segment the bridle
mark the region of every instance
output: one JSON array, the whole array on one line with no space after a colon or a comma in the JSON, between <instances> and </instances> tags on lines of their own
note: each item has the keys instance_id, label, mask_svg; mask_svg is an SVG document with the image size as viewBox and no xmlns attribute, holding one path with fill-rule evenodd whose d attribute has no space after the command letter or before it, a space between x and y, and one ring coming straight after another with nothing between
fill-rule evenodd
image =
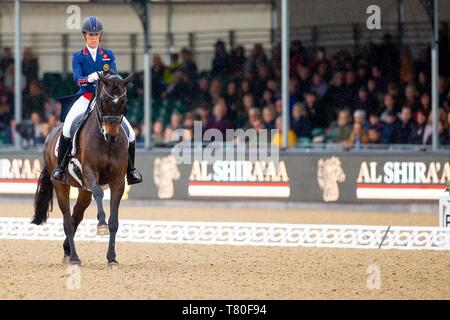
<instances>
[{"instance_id":1,"label":"bridle","mask_svg":"<svg viewBox=\"0 0 450 320\"><path fill-rule=\"evenodd\" d=\"M106 141L105 121L118 122L121 124L124 115L122 113L119 117L119 115L103 115L101 108L102 98L98 95L97 95L95 103L96 113L96 117L97 121L100 131L105 138ZM111 95L105 88L104 83L102 86L103 93L104 92L116 105L120 99L126 95L127 91L127 89L125 89L123 93L120 95Z\"/></svg>"}]
</instances>

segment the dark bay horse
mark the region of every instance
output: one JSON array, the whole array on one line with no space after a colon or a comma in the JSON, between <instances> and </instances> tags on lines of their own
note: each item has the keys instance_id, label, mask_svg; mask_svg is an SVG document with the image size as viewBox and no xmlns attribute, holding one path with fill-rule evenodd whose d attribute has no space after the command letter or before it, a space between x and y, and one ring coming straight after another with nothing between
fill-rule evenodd
<instances>
[{"instance_id":1,"label":"dark bay horse","mask_svg":"<svg viewBox=\"0 0 450 320\"><path fill-rule=\"evenodd\" d=\"M43 156L44 160L44 168L40 175L35 196L33 223L39 225L46 222L54 190L56 194L59 207L63 215L63 222L66 238L63 245L65 260L70 259L71 264L80 265L81 263L75 248L74 237L77 227L82 220L86 209L89 205L93 196L97 205L97 213L98 225L97 234L110 236L107 256L108 266L112 267L117 265L115 249L115 240L118 227L118 213L120 201L124 192L126 171L128 162L128 139L121 125L127 99L127 86L133 75L131 75L124 79L117 75L110 75L104 76L99 73L99 82L96 96L93 102L93 110L78 133L78 138L74 141L76 148L76 154L73 159L78 159L81 171L80 173L81 179L76 179L67 173L65 183L51 181L51 174L57 164L57 158L55 154L55 148L63 125L54 128L45 141ZM111 190L110 211L110 216L107 223L102 203L104 193L102 189L108 186ZM79 194L71 216L69 193L71 186L78 188Z\"/></svg>"}]
</instances>

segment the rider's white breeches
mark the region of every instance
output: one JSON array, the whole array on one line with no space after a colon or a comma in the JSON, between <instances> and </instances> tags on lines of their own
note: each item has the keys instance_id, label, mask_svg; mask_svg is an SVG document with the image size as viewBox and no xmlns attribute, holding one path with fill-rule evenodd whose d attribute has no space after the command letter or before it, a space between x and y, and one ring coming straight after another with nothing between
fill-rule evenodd
<instances>
[{"instance_id":1,"label":"rider's white breeches","mask_svg":"<svg viewBox=\"0 0 450 320\"><path fill-rule=\"evenodd\" d=\"M89 100L83 96L80 96L78 100L73 104L66 117L63 126L63 134L66 138L70 138L70 131L71 125L74 120L78 115L83 114L86 110L89 104ZM129 138L129 143L135 141L135 134L133 128L124 116L122 121L123 121L127 126L130 133Z\"/></svg>"}]
</instances>

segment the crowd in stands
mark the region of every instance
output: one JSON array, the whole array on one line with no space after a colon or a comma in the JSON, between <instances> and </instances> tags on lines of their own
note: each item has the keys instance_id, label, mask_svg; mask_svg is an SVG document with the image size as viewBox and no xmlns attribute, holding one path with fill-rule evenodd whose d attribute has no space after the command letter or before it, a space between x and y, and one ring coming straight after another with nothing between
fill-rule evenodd
<instances>
[{"instance_id":1,"label":"crowd in stands","mask_svg":"<svg viewBox=\"0 0 450 320\"><path fill-rule=\"evenodd\" d=\"M363 144L406 144L427 145L431 143L433 117L431 111L431 62L429 50L423 50L414 56L406 45L399 49L391 35L386 34L380 43L369 43L353 55L344 50L328 56L325 48L319 48L313 52L307 51L299 40L291 42L289 94L290 129L288 139L290 146L313 143L335 143L347 146L359 146ZM281 47L276 45L269 52L257 43L249 53L241 45L228 51L224 42L219 40L216 44L210 72L199 72L189 49L172 54L170 63L166 65L160 55L154 55L152 71L153 114L152 141L156 146L166 145L181 138L188 140L193 138L194 121L202 121L203 129L217 128L225 135L227 129L282 129L281 68ZM23 118L34 126L33 140L40 144L52 128L58 124L60 108L54 97L47 97L38 78L38 62L29 49L25 50L22 64L23 76ZM13 118L14 61L10 49L5 48L0 58L0 142L10 143L17 128ZM450 101L448 40L444 38L440 63L438 128L440 144L450 144ZM138 101L142 101L143 91L143 72L136 76L129 94ZM142 143L144 128L141 116L130 119L137 133L137 141ZM279 133L269 137L272 143L281 144L283 134ZM133 114L132 108L143 108L141 104L128 107Z\"/></svg>"}]
</instances>

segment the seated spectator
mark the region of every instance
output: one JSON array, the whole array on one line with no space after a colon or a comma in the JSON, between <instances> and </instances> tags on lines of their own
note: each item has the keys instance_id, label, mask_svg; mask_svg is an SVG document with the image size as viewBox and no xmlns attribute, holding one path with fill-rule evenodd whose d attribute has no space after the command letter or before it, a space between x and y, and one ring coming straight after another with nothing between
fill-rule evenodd
<instances>
[{"instance_id":1,"label":"seated spectator","mask_svg":"<svg viewBox=\"0 0 450 320\"><path fill-rule=\"evenodd\" d=\"M411 120L411 109L408 107L403 107L399 118L399 121L392 134L392 143L402 144L406 144L410 142L410 137L413 131L413 124Z\"/></svg>"},{"instance_id":2,"label":"seated spectator","mask_svg":"<svg viewBox=\"0 0 450 320\"><path fill-rule=\"evenodd\" d=\"M317 73L313 74L312 83L313 84L311 90L312 90L316 93L319 98L319 99L324 97L327 92L328 88L328 84L324 81L321 75Z\"/></svg>"},{"instance_id":3,"label":"seated spectator","mask_svg":"<svg viewBox=\"0 0 450 320\"><path fill-rule=\"evenodd\" d=\"M281 116L276 119L276 128L278 132L272 135L272 138L271 143L279 147L283 146L283 131L282 118ZM296 144L297 140L297 138L294 132L290 129L289 128L287 140L288 144L288 148L292 148Z\"/></svg>"},{"instance_id":4,"label":"seated spectator","mask_svg":"<svg viewBox=\"0 0 450 320\"><path fill-rule=\"evenodd\" d=\"M327 140L331 140L334 143L339 143L348 140L352 132L351 117L349 109L344 109L339 111L338 118L336 122L332 123L328 131L328 136Z\"/></svg>"},{"instance_id":5,"label":"seated spectator","mask_svg":"<svg viewBox=\"0 0 450 320\"><path fill-rule=\"evenodd\" d=\"M376 127L370 127L368 131L367 137L368 139L367 143L373 144L377 144L380 143L380 139L381 135L380 134L380 130Z\"/></svg>"},{"instance_id":6,"label":"seated spectator","mask_svg":"<svg viewBox=\"0 0 450 320\"><path fill-rule=\"evenodd\" d=\"M366 119L366 112L363 110L357 110L353 113L353 117L354 123L356 123L360 124L363 128L366 133L370 125Z\"/></svg>"},{"instance_id":7,"label":"seated spectator","mask_svg":"<svg viewBox=\"0 0 450 320\"><path fill-rule=\"evenodd\" d=\"M223 85L221 81L217 79L213 80L212 80L209 91L212 101L212 103L216 103L219 98L223 97Z\"/></svg>"},{"instance_id":8,"label":"seated spectator","mask_svg":"<svg viewBox=\"0 0 450 320\"><path fill-rule=\"evenodd\" d=\"M153 145L157 147L162 146L165 144L164 131L164 125L163 121L159 120L158 120L153 123L152 141Z\"/></svg>"},{"instance_id":9,"label":"seated spectator","mask_svg":"<svg viewBox=\"0 0 450 320\"><path fill-rule=\"evenodd\" d=\"M195 100L197 104L204 102L209 105L213 104L212 103L212 97L209 91L210 89L210 83L208 78L207 77L203 77L199 79L198 83L198 87Z\"/></svg>"},{"instance_id":10,"label":"seated spectator","mask_svg":"<svg viewBox=\"0 0 450 320\"><path fill-rule=\"evenodd\" d=\"M291 123L291 127L293 131L294 131L298 138L302 137L309 137L309 139L312 135L312 130L310 122L305 110L304 106L300 103L296 103L293 108L292 112Z\"/></svg>"},{"instance_id":11,"label":"seated spectator","mask_svg":"<svg viewBox=\"0 0 450 320\"><path fill-rule=\"evenodd\" d=\"M272 106L268 106L263 109L263 118L264 124L266 129L271 130L271 129L275 129L275 111Z\"/></svg>"},{"instance_id":12,"label":"seated spectator","mask_svg":"<svg viewBox=\"0 0 450 320\"><path fill-rule=\"evenodd\" d=\"M222 98L217 101L217 102L214 107L213 112L213 119L208 121L207 125L206 126L206 130L214 128L214 129L218 129L221 132L224 139L226 138L226 130L228 129L232 129L234 128L233 124L230 119L229 119L227 114L228 112L226 104L224 99Z\"/></svg>"},{"instance_id":13,"label":"seated spectator","mask_svg":"<svg viewBox=\"0 0 450 320\"><path fill-rule=\"evenodd\" d=\"M31 117L31 122L34 128L34 144L41 144L45 141L45 137L43 133L44 132L44 128L43 128L45 124L42 119L39 113L37 112L32 112Z\"/></svg>"},{"instance_id":14,"label":"seated spectator","mask_svg":"<svg viewBox=\"0 0 450 320\"><path fill-rule=\"evenodd\" d=\"M395 112L394 111L390 111L386 113L386 115L384 123L385 124L381 132L381 143L385 144L389 144L392 143L392 138L395 127L396 129L397 123L397 116Z\"/></svg>"},{"instance_id":15,"label":"seated spectator","mask_svg":"<svg viewBox=\"0 0 450 320\"><path fill-rule=\"evenodd\" d=\"M182 100L192 96L192 87L189 82L188 78L184 72L178 70L173 73L173 79L171 84L167 86L166 91L163 92L161 96L168 99L178 99Z\"/></svg>"},{"instance_id":16,"label":"seated spectator","mask_svg":"<svg viewBox=\"0 0 450 320\"><path fill-rule=\"evenodd\" d=\"M42 91L41 85L37 80L33 80L29 85L28 92L24 94L23 101L23 112L22 110L23 119L30 119L33 112L37 112L42 119L46 118L45 117L45 112L44 108L46 100L46 98Z\"/></svg>"},{"instance_id":17,"label":"seated spectator","mask_svg":"<svg viewBox=\"0 0 450 320\"><path fill-rule=\"evenodd\" d=\"M444 145L448 144L448 132L442 120L438 120L438 140L439 145ZM424 135L423 139L424 139L426 145L431 145L433 141L432 133L433 129L432 130L433 124L433 118L431 113L428 118L428 122L426 126L424 131Z\"/></svg>"},{"instance_id":18,"label":"seated spectator","mask_svg":"<svg viewBox=\"0 0 450 320\"><path fill-rule=\"evenodd\" d=\"M34 144L37 145L43 145L45 142L46 138L48 135L50 131L50 126L47 124L49 123L43 123L40 128L40 132L35 136L34 140Z\"/></svg>"},{"instance_id":19,"label":"seated spectator","mask_svg":"<svg viewBox=\"0 0 450 320\"><path fill-rule=\"evenodd\" d=\"M381 120L384 122L387 122L386 119L387 114L392 111L394 112L398 112L397 111L394 98L391 95L387 94L384 97L384 103L381 116Z\"/></svg>"},{"instance_id":20,"label":"seated spectator","mask_svg":"<svg viewBox=\"0 0 450 320\"><path fill-rule=\"evenodd\" d=\"M429 94L430 93L425 92L420 95L420 100L418 104L418 109L422 110L426 115L430 114L431 112L431 98Z\"/></svg>"},{"instance_id":21,"label":"seated spectator","mask_svg":"<svg viewBox=\"0 0 450 320\"><path fill-rule=\"evenodd\" d=\"M188 132L183 136L186 138L190 138L186 140L191 140L193 139L194 131L194 124L195 118L193 113L191 112L189 112L185 114L183 122L183 126L182 127Z\"/></svg>"},{"instance_id":22,"label":"seated spectator","mask_svg":"<svg viewBox=\"0 0 450 320\"><path fill-rule=\"evenodd\" d=\"M13 114L10 102L8 96L5 94L0 96L0 130L9 125L9 123L13 116Z\"/></svg>"},{"instance_id":23,"label":"seated spectator","mask_svg":"<svg viewBox=\"0 0 450 320\"><path fill-rule=\"evenodd\" d=\"M414 113L418 108L419 106L417 100L417 93L414 85L408 85L405 87L404 94L405 92L404 97L402 105L404 106L408 106Z\"/></svg>"},{"instance_id":24,"label":"seated spectator","mask_svg":"<svg viewBox=\"0 0 450 320\"><path fill-rule=\"evenodd\" d=\"M274 103L274 94L271 89L265 89L263 93L263 94L260 105L265 106L273 105Z\"/></svg>"},{"instance_id":25,"label":"seated spectator","mask_svg":"<svg viewBox=\"0 0 450 320\"><path fill-rule=\"evenodd\" d=\"M381 134L381 132L383 129L385 124L379 120L381 119L377 113L371 113L369 116L369 128L371 127L376 128Z\"/></svg>"},{"instance_id":26,"label":"seated spectator","mask_svg":"<svg viewBox=\"0 0 450 320\"><path fill-rule=\"evenodd\" d=\"M202 103L198 109L197 110L197 116L202 123L202 127L205 128L207 124L212 118L210 113L210 109L208 105L206 103Z\"/></svg>"},{"instance_id":27,"label":"seated spectator","mask_svg":"<svg viewBox=\"0 0 450 320\"><path fill-rule=\"evenodd\" d=\"M319 103L317 97L315 93L310 91L305 94L305 103L304 103L309 120L310 118L312 128L327 128L329 124L330 118L331 118L329 112L331 111L330 108L325 108L323 104Z\"/></svg>"},{"instance_id":28,"label":"seated spectator","mask_svg":"<svg viewBox=\"0 0 450 320\"><path fill-rule=\"evenodd\" d=\"M243 108L242 109L246 112L252 108L257 107L254 104L254 99L252 95L248 94L243 96L242 101Z\"/></svg>"},{"instance_id":29,"label":"seated spectator","mask_svg":"<svg viewBox=\"0 0 450 320\"><path fill-rule=\"evenodd\" d=\"M254 127L254 122L258 120L261 121L265 129L265 126L261 118L261 113L259 109L254 107L252 108L250 108L247 113L247 120L244 125L243 128L245 130Z\"/></svg>"},{"instance_id":30,"label":"seated spectator","mask_svg":"<svg viewBox=\"0 0 450 320\"><path fill-rule=\"evenodd\" d=\"M164 134L166 142L170 142L177 141L180 139L175 139L180 136L176 134L176 130L182 128L182 119L183 119L181 114L177 112L173 112L175 113L172 113L169 126L165 129L165 134Z\"/></svg>"},{"instance_id":31,"label":"seated spectator","mask_svg":"<svg viewBox=\"0 0 450 320\"><path fill-rule=\"evenodd\" d=\"M345 141L347 145L351 145L357 148L362 144L366 144L369 140L368 136L367 135L364 130L363 126L359 123L355 123L354 122L352 131L348 140Z\"/></svg>"},{"instance_id":32,"label":"seated spectator","mask_svg":"<svg viewBox=\"0 0 450 320\"><path fill-rule=\"evenodd\" d=\"M424 144L423 138L425 130L427 119L426 115L425 114L422 110L420 110L415 113L415 116L416 120L412 130L411 135L409 139L409 143L414 144Z\"/></svg>"},{"instance_id":33,"label":"seated spectator","mask_svg":"<svg viewBox=\"0 0 450 320\"><path fill-rule=\"evenodd\" d=\"M366 111L367 115L373 112L377 112L379 108L378 107L376 99L374 99L371 95L370 97L368 91L365 87L361 87L358 91L358 95L354 102L353 106L353 110L358 110L358 109Z\"/></svg>"}]
</instances>

